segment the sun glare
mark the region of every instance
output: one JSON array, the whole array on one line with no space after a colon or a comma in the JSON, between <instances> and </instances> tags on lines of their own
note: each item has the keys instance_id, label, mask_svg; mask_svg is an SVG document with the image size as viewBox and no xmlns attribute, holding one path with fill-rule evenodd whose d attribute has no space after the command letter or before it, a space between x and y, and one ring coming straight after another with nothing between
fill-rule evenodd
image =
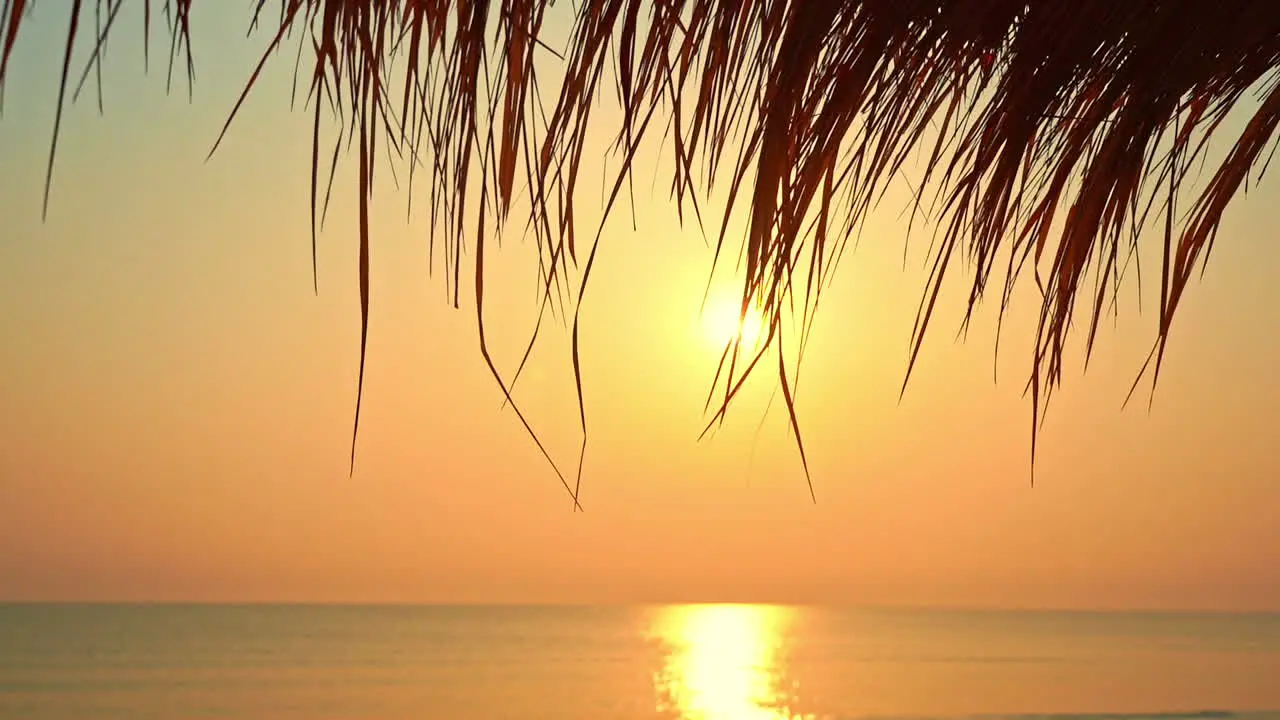
<instances>
[{"instance_id":1,"label":"sun glare","mask_svg":"<svg viewBox=\"0 0 1280 720\"><path fill-rule=\"evenodd\" d=\"M655 678L659 712L669 713L683 720L798 720L804 716L793 714L788 707L789 695L784 688L785 662L781 652L788 618L787 609L765 606L686 606L667 608L657 619L655 630L670 649L666 664Z\"/></svg>"},{"instance_id":2,"label":"sun glare","mask_svg":"<svg viewBox=\"0 0 1280 720\"><path fill-rule=\"evenodd\" d=\"M742 352L751 352L757 350L764 340L767 333L764 317L759 308L750 307L745 315L742 315L740 298L727 294L708 304L703 313L703 320L709 340L719 349L739 341Z\"/></svg>"}]
</instances>

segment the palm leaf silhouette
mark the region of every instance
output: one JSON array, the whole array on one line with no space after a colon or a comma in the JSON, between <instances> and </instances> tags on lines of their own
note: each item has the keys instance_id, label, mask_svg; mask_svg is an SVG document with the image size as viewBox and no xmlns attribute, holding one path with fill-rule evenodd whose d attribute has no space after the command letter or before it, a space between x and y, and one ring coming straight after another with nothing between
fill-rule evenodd
<instances>
[{"instance_id":1,"label":"palm leaf silhouette","mask_svg":"<svg viewBox=\"0 0 1280 720\"><path fill-rule=\"evenodd\" d=\"M531 210L520 220L538 241L545 305L557 302L576 268L579 303L601 235L599 227L582 234L575 222L574 201L588 128L610 125L623 161L607 193L609 211L628 185L637 148L655 129L667 138L672 195L682 219L688 206L712 227L721 257L731 212L741 207L748 215L742 302L763 307L768 334L761 350L745 357L728 347L717 376L711 423L721 420L745 378L773 351L792 427L800 443L793 399L793 369L782 352L782 320L799 310L808 319L844 246L913 153L927 158L916 193L916 211L932 208L938 232L914 330L907 379L931 323L944 280L957 261L974 268L967 303L971 314L996 279L1002 315L1018 278L1031 272L1041 292L1029 387L1032 409L1032 463L1039 420L1061 378L1068 331L1079 321L1088 326L1087 358L1101 317L1115 300L1123 265L1137 250L1140 229L1156 224L1162 248L1158 333L1144 372L1157 378L1175 312L1188 285L1209 255L1227 205L1266 164L1280 117L1280 6L1272 0L721 0L582 0L571 9L573 32L564 48L547 41L545 0L259 0L253 21L269 41L243 95L292 37L312 52L309 97L315 117L311 186L313 228L322 211L321 169L337 165L340 146L352 140L359 159L361 321L368 327L369 209L377 147L389 146L426 178L434 242L442 244L456 304L459 279L472 275L482 355L531 434L484 342L485 240L509 218L517 194L527 192ZM96 0L96 38L82 28L91 3L72 1L58 103L60 120L76 43L93 43L92 68L125 0ZM193 0L131 0L167 17L171 68L182 56L190 73L189 33ZM0 8L0 91L27 11L37 0L4 0ZM1211 137L1229 148L1198 191L1186 190L1188 173L1206 162ZM729 201L721 218L704 218L699 201L716 182L727 183ZM1256 106L1238 137L1224 137L1223 118L1248 98L1256 90ZM331 154L321 148L320 123L325 107L344 133ZM592 114L598 98L612 91L621 110L615 117ZM55 121L45 193L52 181L59 126ZM581 409L581 381L575 313L573 359ZM558 75L558 91L543 97L548 74ZM555 468L576 503L578 486Z\"/></svg>"}]
</instances>

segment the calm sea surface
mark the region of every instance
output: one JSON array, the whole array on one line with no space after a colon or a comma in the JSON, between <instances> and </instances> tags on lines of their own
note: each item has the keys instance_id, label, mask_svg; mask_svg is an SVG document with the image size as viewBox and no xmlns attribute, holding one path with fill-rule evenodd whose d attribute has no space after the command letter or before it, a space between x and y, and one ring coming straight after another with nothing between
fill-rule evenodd
<instances>
[{"instance_id":1,"label":"calm sea surface","mask_svg":"<svg viewBox=\"0 0 1280 720\"><path fill-rule=\"evenodd\" d=\"M0 606L0 718L233 718L287 720L342 718L472 718L772 720L802 718L1082 720L1280 720L1280 616L1034 613L835 610L762 606L680 606L648 608L321 607L297 606Z\"/></svg>"}]
</instances>

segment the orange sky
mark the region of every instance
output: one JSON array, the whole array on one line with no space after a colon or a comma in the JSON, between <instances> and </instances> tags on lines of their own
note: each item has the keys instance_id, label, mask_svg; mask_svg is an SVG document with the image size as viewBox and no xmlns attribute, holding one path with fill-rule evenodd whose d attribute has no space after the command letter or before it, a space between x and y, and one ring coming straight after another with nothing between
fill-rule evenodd
<instances>
[{"instance_id":1,"label":"orange sky","mask_svg":"<svg viewBox=\"0 0 1280 720\"><path fill-rule=\"evenodd\" d=\"M355 477L346 476L359 334L351 185L345 176L320 247L320 296L312 295L308 229L309 119L288 111L289 61L276 65L212 162L202 162L265 38L242 42L240 8L197 10L195 102L165 97L162 71L143 78L135 17L126 15L108 67L105 118L84 100L67 115L48 223L40 220L40 199L65 10L42 2L18 47L0 128L0 338L0 599L116 600L495 601L779 600L932 605L1280 608L1280 462L1272 447L1280 423L1278 246L1272 237L1280 184L1265 183L1230 212L1205 278L1183 304L1153 410L1119 407L1155 332L1155 314L1138 315L1134 285L1116 331L1106 330L1087 376L1075 364L1045 426L1034 490L1027 483L1029 405L1020 395L1035 306L1021 303L1007 324L1000 384L991 383L993 306L962 346L951 342L961 308L952 298L902 402L897 401L924 258L923 234L902 269L902 196L888 198L825 298L798 402L819 502L813 506L779 406L755 436L771 387L763 374L714 440L695 442L718 350L696 315L711 256L695 229L679 227L661 175L654 195L639 181L638 231L621 215L610 225L583 318L590 432L581 515L570 514L566 495L501 400L478 355L472 309L450 310L440 277L428 279L424 216L405 222L404 195L386 183L376 199L373 305L364 415ZM559 460L571 468L578 440L566 341L550 337L518 394ZM502 367L514 369L535 308L531 252L514 241L504 247L491 293L493 338Z\"/></svg>"}]
</instances>

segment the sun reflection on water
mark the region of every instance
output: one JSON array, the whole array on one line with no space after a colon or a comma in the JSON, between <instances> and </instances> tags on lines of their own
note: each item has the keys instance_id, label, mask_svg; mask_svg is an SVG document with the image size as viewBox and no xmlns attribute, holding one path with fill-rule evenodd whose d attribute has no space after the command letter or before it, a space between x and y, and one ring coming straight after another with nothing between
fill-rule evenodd
<instances>
[{"instance_id":1,"label":"sun reflection on water","mask_svg":"<svg viewBox=\"0 0 1280 720\"><path fill-rule=\"evenodd\" d=\"M667 650L664 666L654 677L659 712L685 720L802 720L803 716L791 713L790 704L795 698L785 683L785 644L787 624L792 620L792 611L783 607L742 605L666 607L655 619L653 630Z\"/></svg>"}]
</instances>

